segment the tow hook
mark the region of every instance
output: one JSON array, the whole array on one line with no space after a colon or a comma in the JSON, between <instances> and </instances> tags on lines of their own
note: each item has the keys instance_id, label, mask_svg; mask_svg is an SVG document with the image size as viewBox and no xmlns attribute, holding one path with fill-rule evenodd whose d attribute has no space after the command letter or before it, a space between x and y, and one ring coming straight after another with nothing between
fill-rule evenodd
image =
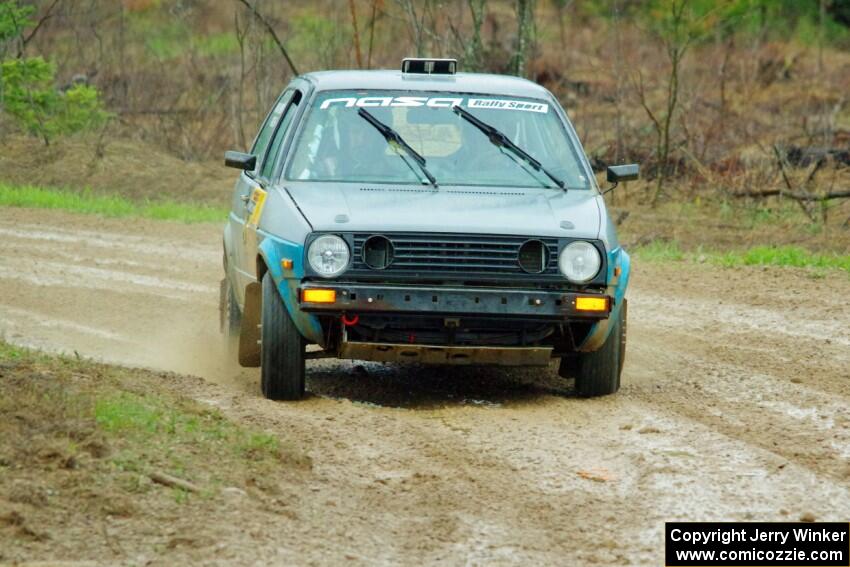
<instances>
[{"instance_id":1,"label":"tow hook","mask_svg":"<svg viewBox=\"0 0 850 567\"><path fill-rule=\"evenodd\" d=\"M352 326L356 325L359 321L359 315L355 314L350 316L347 314L343 314L341 318L342 321L345 326Z\"/></svg>"}]
</instances>

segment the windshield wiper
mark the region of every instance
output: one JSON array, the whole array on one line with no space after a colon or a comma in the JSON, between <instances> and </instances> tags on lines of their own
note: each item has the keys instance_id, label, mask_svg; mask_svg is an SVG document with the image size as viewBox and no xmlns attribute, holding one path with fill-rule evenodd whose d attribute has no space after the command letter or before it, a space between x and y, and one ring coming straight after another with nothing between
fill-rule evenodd
<instances>
[{"instance_id":1,"label":"windshield wiper","mask_svg":"<svg viewBox=\"0 0 850 567\"><path fill-rule=\"evenodd\" d=\"M507 149L525 161L535 170L543 173L559 187L565 191L567 190L564 182L548 170L537 160L513 142L502 132L493 126L482 121L466 110L458 105L454 105L453 111L467 121L484 133L493 144L498 147Z\"/></svg>"},{"instance_id":2,"label":"windshield wiper","mask_svg":"<svg viewBox=\"0 0 850 567\"><path fill-rule=\"evenodd\" d=\"M357 113L379 131L383 136L391 147L403 149L418 165L420 169L434 187L437 188L437 182L435 178L426 167L426 161L424 157L417 152L401 137L399 133L389 126L380 121L363 108L359 108Z\"/></svg>"}]
</instances>

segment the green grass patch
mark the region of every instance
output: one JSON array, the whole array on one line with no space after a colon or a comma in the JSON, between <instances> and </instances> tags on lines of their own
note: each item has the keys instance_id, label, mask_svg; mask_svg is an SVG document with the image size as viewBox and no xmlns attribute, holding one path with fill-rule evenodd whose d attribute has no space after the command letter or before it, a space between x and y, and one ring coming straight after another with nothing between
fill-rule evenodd
<instances>
[{"instance_id":1,"label":"green grass patch","mask_svg":"<svg viewBox=\"0 0 850 567\"><path fill-rule=\"evenodd\" d=\"M187 223L212 222L222 222L227 216L227 211L222 208L198 204L181 203L170 201L151 201L138 203L118 195L98 195L88 191L79 192L65 189L47 188L28 186L16 186L0 183L0 206L51 209L56 209L79 213L95 214L107 217L135 217L159 220L169 220Z\"/></svg>"},{"instance_id":2,"label":"green grass patch","mask_svg":"<svg viewBox=\"0 0 850 567\"><path fill-rule=\"evenodd\" d=\"M850 273L850 256L832 253L814 253L802 248L793 246L758 246L744 250L735 250L723 252L702 250L691 252L684 252L676 241L663 241L657 240L647 244L633 248L632 251L639 260L654 262L675 261L705 261L729 267L744 266L770 266L808 268L820 270L837 269Z\"/></svg>"},{"instance_id":3,"label":"green grass patch","mask_svg":"<svg viewBox=\"0 0 850 567\"><path fill-rule=\"evenodd\" d=\"M789 266L794 267L830 269L838 269L850 272L850 255L812 253L800 247L786 246L771 247L767 246L758 246L744 251L732 251L716 255L717 263L728 266L753 265Z\"/></svg>"},{"instance_id":4,"label":"green grass patch","mask_svg":"<svg viewBox=\"0 0 850 567\"><path fill-rule=\"evenodd\" d=\"M685 257L685 253L680 249L679 244L675 241L670 241L654 240L648 244L636 247L634 251L637 256L643 260L663 262L664 261L682 261Z\"/></svg>"},{"instance_id":5,"label":"green grass patch","mask_svg":"<svg viewBox=\"0 0 850 567\"><path fill-rule=\"evenodd\" d=\"M25 353L25 351L19 348L4 342L0 341L0 361L15 361L23 357Z\"/></svg>"},{"instance_id":6,"label":"green grass patch","mask_svg":"<svg viewBox=\"0 0 850 567\"><path fill-rule=\"evenodd\" d=\"M160 410L150 403L145 403L140 397L126 394L96 400L94 411L95 421L100 427L109 432L122 432L133 431L139 433L152 434L156 433L164 416Z\"/></svg>"},{"instance_id":7,"label":"green grass patch","mask_svg":"<svg viewBox=\"0 0 850 567\"><path fill-rule=\"evenodd\" d=\"M220 411L158 387L158 377L148 371L103 365L72 357L52 355L11 345L0 339L0 415L17 415L19 420L0 420L0 439L10 439L7 444L0 443L0 462L18 463L28 474L42 466L88 471L123 487L121 492L143 492L151 489L150 481L139 484L139 477L145 478L153 471L162 471L196 482L204 493L213 494L222 484L239 485L250 478L263 477L283 467L309 468L309 457L289 442L282 442L277 436L233 422ZM92 463L83 469L77 466L83 462ZM0 501L3 496L0 482Z\"/></svg>"},{"instance_id":8,"label":"green grass patch","mask_svg":"<svg viewBox=\"0 0 850 567\"><path fill-rule=\"evenodd\" d=\"M234 457L259 459L280 457L280 443L276 437L264 433L248 431L231 423L217 411L192 407L179 407L160 397L124 392L120 392L112 395L102 396L97 399L94 406L94 418L98 426L108 434L114 434L126 439L131 438L142 444L165 442L172 447L180 445L220 455L222 450L229 451Z\"/></svg>"}]
</instances>

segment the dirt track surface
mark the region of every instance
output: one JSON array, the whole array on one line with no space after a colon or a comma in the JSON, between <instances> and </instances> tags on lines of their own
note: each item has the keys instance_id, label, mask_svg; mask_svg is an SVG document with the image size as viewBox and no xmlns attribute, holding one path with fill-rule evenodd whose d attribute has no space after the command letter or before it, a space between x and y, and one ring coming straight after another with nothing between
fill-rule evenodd
<instances>
[{"instance_id":1,"label":"dirt track surface","mask_svg":"<svg viewBox=\"0 0 850 567\"><path fill-rule=\"evenodd\" d=\"M270 402L259 397L258 372L241 370L222 359L217 330L217 283L220 276L220 227L99 219L53 212L0 209L0 333L9 341L129 365L142 365L202 376L169 386L224 410L227 415L292 440L308 452L314 465L307 480L279 479L287 487L277 506L235 510L233 518L204 518L197 529L240 534L238 546L196 550L182 559L216 563L352 563L549 564L662 564L664 520L796 520L807 514L821 520L847 521L850 514L850 280L844 272L817 279L790 269L727 269L690 264L637 265L630 294L629 348L621 392L614 396L592 400L575 399L554 372L402 367L330 361L308 362L308 400L295 404Z\"/></svg>"}]
</instances>

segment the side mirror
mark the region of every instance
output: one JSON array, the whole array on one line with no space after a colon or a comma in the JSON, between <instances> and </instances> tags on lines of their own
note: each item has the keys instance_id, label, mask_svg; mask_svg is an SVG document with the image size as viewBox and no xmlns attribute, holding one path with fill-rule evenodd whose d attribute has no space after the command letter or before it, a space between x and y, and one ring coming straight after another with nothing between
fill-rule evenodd
<instances>
[{"instance_id":1,"label":"side mirror","mask_svg":"<svg viewBox=\"0 0 850 567\"><path fill-rule=\"evenodd\" d=\"M608 181L616 184L622 182L634 180L638 179L639 175L639 164L627 164L629 165L608 166L606 172Z\"/></svg>"},{"instance_id":2,"label":"side mirror","mask_svg":"<svg viewBox=\"0 0 850 567\"><path fill-rule=\"evenodd\" d=\"M256 166L257 159L255 155L234 151L225 151L225 166L247 171L253 171Z\"/></svg>"}]
</instances>

